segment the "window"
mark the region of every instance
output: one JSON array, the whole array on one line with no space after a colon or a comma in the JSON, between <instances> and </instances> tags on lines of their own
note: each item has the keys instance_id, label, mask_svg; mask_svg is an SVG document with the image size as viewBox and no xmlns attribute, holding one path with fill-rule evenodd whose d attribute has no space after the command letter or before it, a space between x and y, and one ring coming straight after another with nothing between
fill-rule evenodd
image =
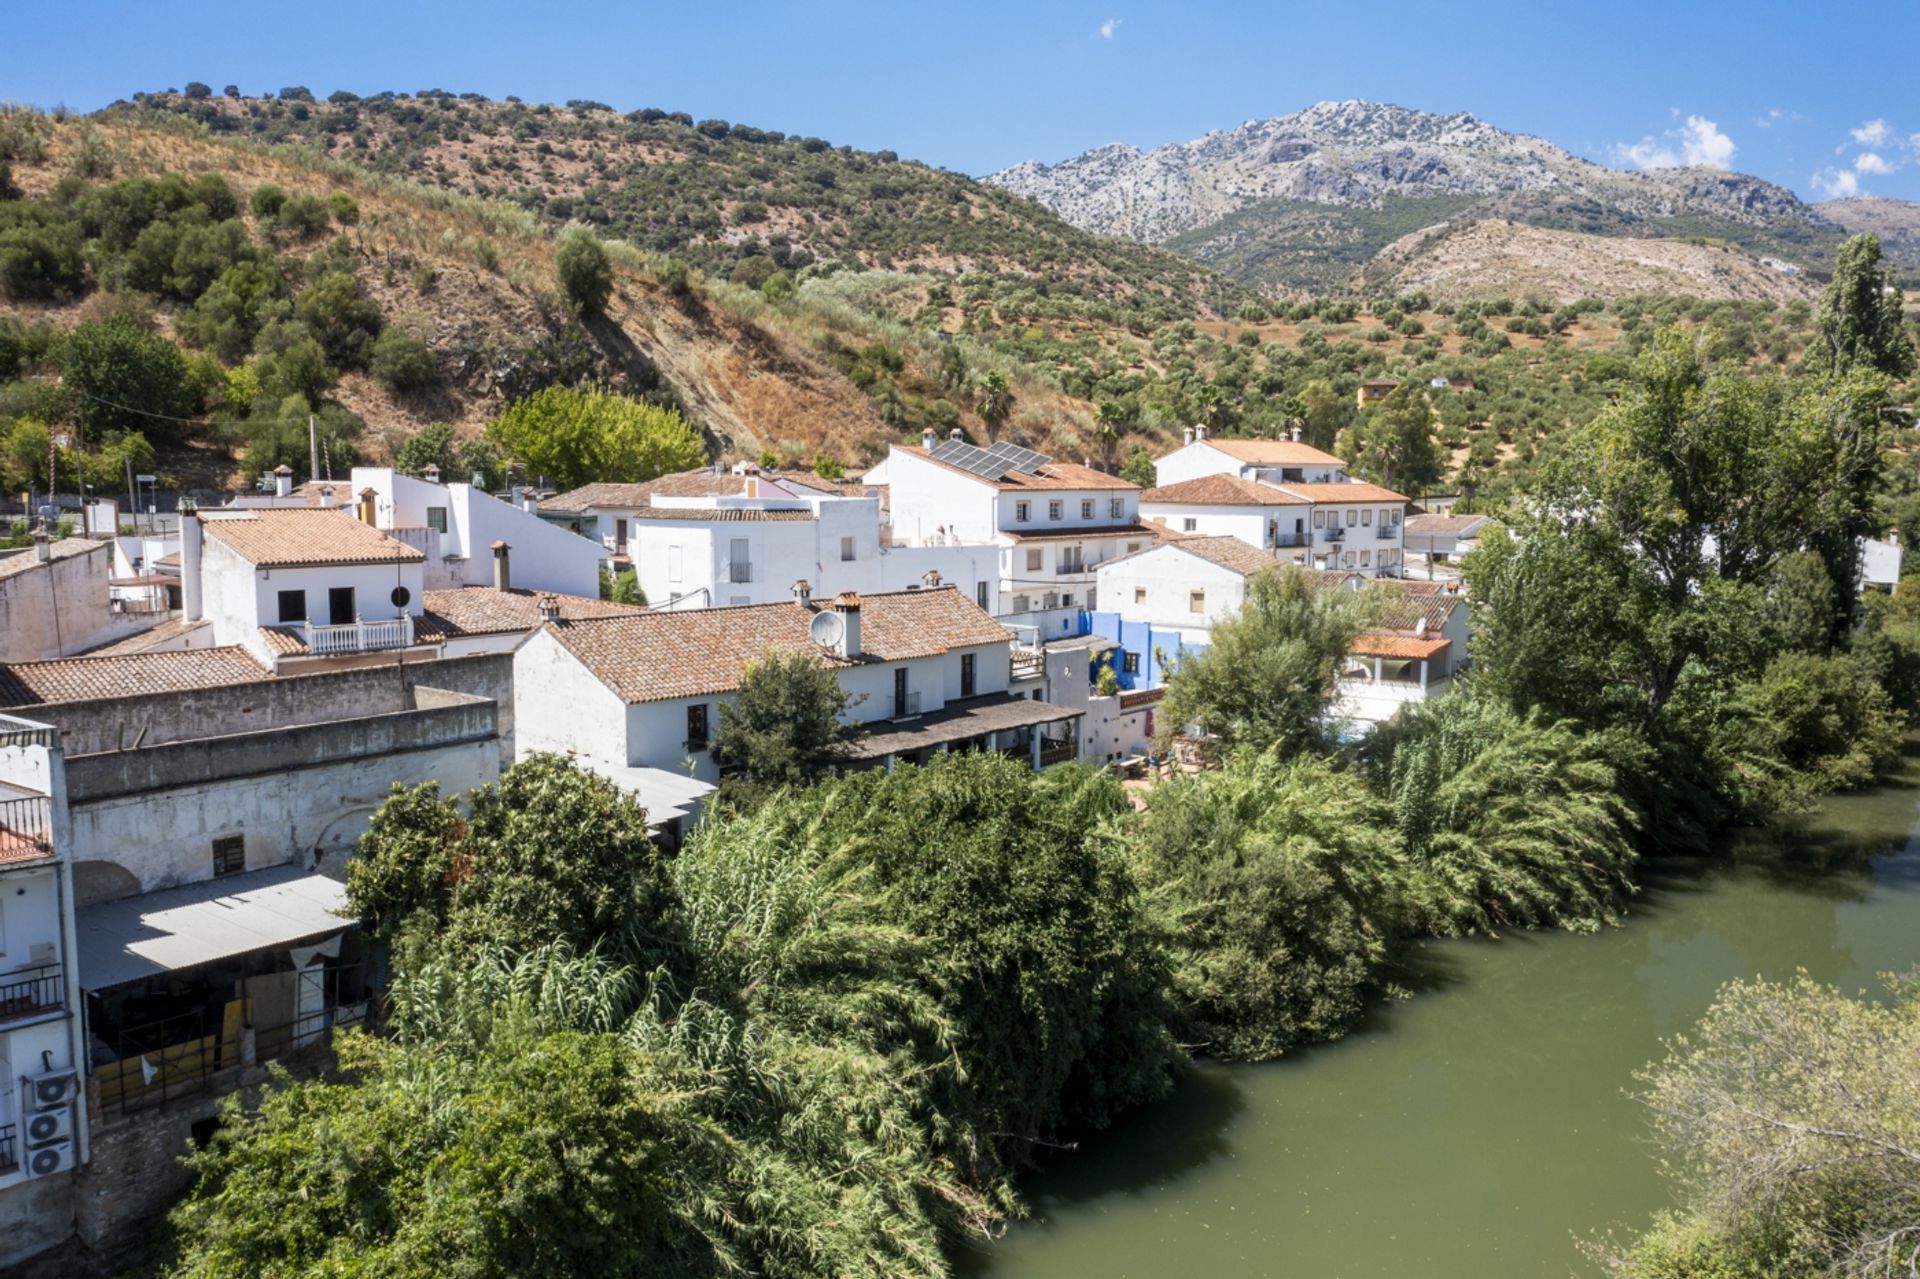
<instances>
[{"instance_id":1,"label":"window","mask_svg":"<svg viewBox=\"0 0 1920 1279\"><path fill-rule=\"evenodd\" d=\"M709 706L705 703L697 703L687 706L687 735L685 744L687 751L704 751L709 743Z\"/></svg>"},{"instance_id":2,"label":"window","mask_svg":"<svg viewBox=\"0 0 1920 1279\"><path fill-rule=\"evenodd\" d=\"M1136 586L1133 592L1133 599L1135 604L1145 604L1147 599L1147 592L1146 588Z\"/></svg>"},{"instance_id":3,"label":"window","mask_svg":"<svg viewBox=\"0 0 1920 1279\"><path fill-rule=\"evenodd\" d=\"M1083 499L1081 503L1081 514L1080 518L1084 521L1091 521L1094 517L1095 504L1094 499Z\"/></svg>"},{"instance_id":4,"label":"window","mask_svg":"<svg viewBox=\"0 0 1920 1279\"><path fill-rule=\"evenodd\" d=\"M1136 552L1140 549L1141 544L1137 542L1130 542L1126 544L1126 553L1131 554Z\"/></svg>"},{"instance_id":5,"label":"window","mask_svg":"<svg viewBox=\"0 0 1920 1279\"><path fill-rule=\"evenodd\" d=\"M304 590L283 590L278 592L278 616L281 623L303 622L307 619L306 598Z\"/></svg>"},{"instance_id":6,"label":"window","mask_svg":"<svg viewBox=\"0 0 1920 1279\"><path fill-rule=\"evenodd\" d=\"M1111 497L1109 503L1109 517L1116 520L1124 518L1125 506L1123 497Z\"/></svg>"},{"instance_id":7,"label":"window","mask_svg":"<svg viewBox=\"0 0 1920 1279\"><path fill-rule=\"evenodd\" d=\"M1074 607L1074 595L1070 591L1061 595L1060 605L1063 607Z\"/></svg>"},{"instance_id":8,"label":"window","mask_svg":"<svg viewBox=\"0 0 1920 1279\"><path fill-rule=\"evenodd\" d=\"M1038 572L1043 570L1043 549L1038 547L1027 548L1025 566L1028 571Z\"/></svg>"},{"instance_id":9,"label":"window","mask_svg":"<svg viewBox=\"0 0 1920 1279\"><path fill-rule=\"evenodd\" d=\"M1020 614L1028 612L1030 607L1029 597L1025 595L1015 595L1012 602L1014 614Z\"/></svg>"},{"instance_id":10,"label":"window","mask_svg":"<svg viewBox=\"0 0 1920 1279\"><path fill-rule=\"evenodd\" d=\"M1062 499L1049 500L1048 508L1049 518L1052 521L1058 521L1063 518L1064 506Z\"/></svg>"},{"instance_id":11,"label":"window","mask_svg":"<svg viewBox=\"0 0 1920 1279\"><path fill-rule=\"evenodd\" d=\"M1349 507L1346 513L1346 522L1349 527L1356 525L1358 521L1358 511Z\"/></svg>"},{"instance_id":12,"label":"window","mask_svg":"<svg viewBox=\"0 0 1920 1279\"><path fill-rule=\"evenodd\" d=\"M1123 657L1123 674L1138 675L1140 668L1140 654L1133 651L1125 651Z\"/></svg>"},{"instance_id":13,"label":"window","mask_svg":"<svg viewBox=\"0 0 1920 1279\"><path fill-rule=\"evenodd\" d=\"M1344 553L1343 566L1350 568L1354 566L1355 554L1351 549Z\"/></svg>"},{"instance_id":14,"label":"window","mask_svg":"<svg viewBox=\"0 0 1920 1279\"><path fill-rule=\"evenodd\" d=\"M976 655L971 653L961 654L960 667L960 697L967 698L975 696L976 674Z\"/></svg>"},{"instance_id":15,"label":"window","mask_svg":"<svg viewBox=\"0 0 1920 1279\"><path fill-rule=\"evenodd\" d=\"M334 625L347 625L357 621L357 611L355 601L355 590L351 587L336 587L328 589L328 597L330 622Z\"/></svg>"},{"instance_id":16,"label":"window","mask_svg":"<svg viewBox=\"0 0 1920 1279\"><path fill-rule=\"evenodd\" d=\"M976 602L979 608L986 611L989 607L988 592L988 582L981 581L976 583Z\"/></svg>"},{"instance_id":17,"label":"window","mask_svg":"<svg viewBox=\"0 0 1920 1279\"><path fill-rule=\"evenodd\" d=\"M426 526L430 529L438 532L444 535L448 530L447 510L443 507L428 507L426 511Z\"/></svg>"},{"instance_id":18,"label":"window","mask_svg":"<svg viewBox=\"0 0 1920 1279\"><path fill-rule=\"evenodd\" d=\"M1057 573L1064 574L1077 574L1085 571L1084 552L1082 545L1074 544L1060 549Z\"/></svg>"},{"instance_id":19,"label":"window","mask_svg":"<svg viewBox=\"0 0 1920 1279\"><path fill-rule=\"evenodd\" d=\"M1363 526L1370 526L1372 523L1373 510L1371 508L1361 511L1361 522ZM1383 525L1385 521L1383 515Z\"/></svg>"},{"instance_id":20,"label":"window","mask_svg":"<svg viewBox=\"0 0 1920 1279\"><path fill-rule=\"evenodd\" d=\"M895 667L893 682L894 689L893 700L893 713L895 717L905 716L911 712L908 684L908 671L905 666Z\"/></svg>"},{"instance_id":21,"label":"window","mask_svg":"<svg viewBox=\"0 0 1920 1279\"><path fill-rule=\"evenodd\" d=\"M213 872L215 876L224 876L242 872L245 868L245 847L243 834L215 839L212 844Z\"/></svg>"},{"instance_id":22,"label":"window","mask_svg":"<svg viewBox=\"0 0 1920 1279\"><path fill-rule=\"evenodd\" d=\"M1317 529L1325 528L1325 520L1326 512L1321 510L1315 510L1313 514L1313 526Z\"/></svg>"},{"instance_id":23,"label":"window","mask_svg":"<svg viewBox=\"0 0 1920 1279\"><path fill-rule=\"evenodd\" d=\"M1191 613L1200 614L1205 613L1205 589L1191 591L1189 607Z\"/></svg>"},{"instance_id":24,"label":"window","mask_svg":"<svg viewBox=\"0 0 1920 1279\"><path fill-rule=\"evenodd\" d=\"M1359 566L1368 568L1370 552L1366 548L1359 551Z\"/></svg>"},{"instance_id":25,"label":"window","mask_svg":"<svg viewBox=\"0 0 1920 1279\"><path fill-rule=\"evenodd\" d=\"M843 562L853 561L855 557L855 539L851 536L842 536L840 544L840 557Z\"/></svg>"},{"instance_id":26,"label":"window","mask_svg":"<svg viewBox=\"0 0 1920 1279\"><path fill-rule=\"evenodd\" d=\"M1015 506L1015 518L1018 523L1027 523L1030 519L1030 503L1026 501L1018 501Z\"/></svg>"},{"instance_id":27,"label":"window","mask_svg":"<svg viewBox=\"0 0 1920 1279\"><path fill-rule=\"evenodd\" d=\"M1197 529L1197 519L1194 517L1183 517L1183 531L1192 532Z\"/></svg>"},{"instance_id":28,"label":"window","mask_svg":"<svg viewBox=\"0 0 1920 1279\"><path fill-rule=\"evenodd\" d=\"M679 583L682 579L682 555L681 548L676 545L670 545L667 549L667 574L669 582Z\"/></svg>"}]
</instances>

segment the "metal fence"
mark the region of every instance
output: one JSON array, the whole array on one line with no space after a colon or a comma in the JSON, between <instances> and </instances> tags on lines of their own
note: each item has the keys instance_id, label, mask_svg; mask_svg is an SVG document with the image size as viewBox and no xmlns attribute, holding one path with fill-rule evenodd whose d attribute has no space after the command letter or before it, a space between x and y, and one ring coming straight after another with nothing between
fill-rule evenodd
<instances>
[{"instance_id":1,"label":"metal fence","mask_svg":"<svg viewBox=\"0 0 1920 1279\"><path fill-rule=\"evenodd\" d=\"M52 964L22 969L7 975L0 982L0 1023L65 1007L65 982L62 965Z\"/></svg>"},{"instance_id":2,"label":"metal fence","mask_svg":"<svg viewBox=\"0 0 1920 1279\"><path fill-rule=\"evenodd\" d=\"M18 1167L17 1127L14 1123L0 1124L0 1171L12 1170Z\"/></svg>"}]
</instances>

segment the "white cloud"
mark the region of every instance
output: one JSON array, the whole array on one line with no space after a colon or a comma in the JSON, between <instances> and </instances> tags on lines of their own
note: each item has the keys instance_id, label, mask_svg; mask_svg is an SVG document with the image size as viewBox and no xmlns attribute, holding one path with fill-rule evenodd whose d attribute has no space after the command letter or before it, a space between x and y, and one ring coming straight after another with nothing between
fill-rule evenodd
<instances>
[{"instance_id":1,"label":"white cloud","mask_svg":"<svg viewBox=\"0 0 1920 1279\"><path fill-rule=\"evenodd\" d=\"M1851 130L1851 135L1855 142L1866 147L1880 147L1892 136L1892 130L1885 119L1875 119Z\"/></svg>"},{"instance_id":2,"label":"white cloud","mask_svg":"<svg viewBox=\"0 0 1920 1279\"><path fill-rule=\"evenodd\" d=\"M1617 144L1613 150L1617 160L1641 169L1673 168L1685 165L1727 169L1738 148L1732 139L1713 121L1697 115L1688 115L1680 128L1666 131L1659 138L1647 137L1632 145Z\"/></svg>"},{"instance_id":3,"label":"white cloud","mask_svg":"<svg viewBox=\"0 0 1920 1279\"><path fill-rule=\"evenodd\" d=\"M1123 24L1124 19L1118 18L1110 18L1100 24L1098 28L1098 35L1104 39L1112 39L1116 33L1118 28Z\"/></svg>"},{"instance_id":4,"label":"white cloud","mask_svg":"<svg viewBox=\"0 0 1920 1279\"><path fill-rule=\"evenodd\" d=\"M1828 199L1848 198L1860 194L1859 182L1854 172L1829 167L1812 175L1811 184L1816 193Z\"/></svg>"},{"instance_id":5,"label":"white cloud","mask_svg":"<svg viewBox=\"0 0 1920 1279\"><path fill-rule=\"evenodd\" d=\"M1764 129L1772 127L1777 124L1785 123L1805 119L1800 113L1773 106L1762 116L1758 117L1753 121L1756 127Z\"/></svg>"},{"instance_id":6,"label":"white cloud","mask_svg":"<svg viewBox=\"0 0 1920 1279\"><path fill-rule=\"evenodd\" d=\"M1892 173L1896 166L1877 153L1869 151L1858 155L1854 161L1854 169L1864 174L1884 175Z\"/></svg>"}]
</instances>

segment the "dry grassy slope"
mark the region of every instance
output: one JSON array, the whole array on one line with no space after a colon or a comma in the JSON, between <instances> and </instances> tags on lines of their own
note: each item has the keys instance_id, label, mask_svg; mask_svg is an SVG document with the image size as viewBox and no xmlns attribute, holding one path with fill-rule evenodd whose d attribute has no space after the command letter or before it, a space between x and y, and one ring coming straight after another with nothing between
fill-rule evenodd
<instances>
[{"instance_id":1,"label":"dry grassy slope","mask_svg":"<svg viewBox=\"0 0 1920 1279\"><path fill-rule=\"evenodd\" d=\"M1459 300L1499 296L1539 296L1558 304L1590 297L1609 299L1638 294L1671 294L1717 300L1770 300L1781 302L1817 296L1817 287L1806 276L1774 269L1740 248L1677 240L1602 237L1499 220L1483 220L1425 228L1396 240L1354 278L1355 287L1391 291L1425 290L1442 299Z\"/></svg>"},{"instance_id":2,"label":"dry grassy slope","mask_svg":"<svg viewBox=\"0 0 1920 1279\"><path fill-rule=\"evenodd\" d=\"M113 153L116 176L219 172L243 189L271 181L295 193L349 193L361 205L361 221L348 232L360 259L359 277L388 320L408 324L436 346L449 379L445 390L426 397L395 398L365 375L349 375L336 396L367 423L376 453L379 438L402 438L430 421L447 420L474 431L501 408L504 394L489 354L510 351L549 328L555 317L553 243L524 216L356 174L342 166L311 165L283 152L272 152L185 132L101 119L92 123ZM868 398L792 334L738 314L698 291L678 295L638 268L616 262L616 289L604 320L587 328L603 371L616 378L653 366L723 454L753 455L779 439L812 453L874 452L899 433L878 418ZM67 170L82 123L61 122L41 165L16 167L16 179L29 195L44 194ZM493 246L498 264L488 268L482 243ZM423 265L432 271L432 283L423 289Z\"/></svg>"}]
</instances>

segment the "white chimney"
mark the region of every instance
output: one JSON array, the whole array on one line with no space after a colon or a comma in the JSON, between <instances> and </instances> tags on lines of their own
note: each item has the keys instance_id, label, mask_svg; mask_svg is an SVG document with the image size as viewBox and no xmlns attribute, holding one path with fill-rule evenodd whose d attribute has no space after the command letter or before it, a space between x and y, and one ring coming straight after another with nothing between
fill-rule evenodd
<instances>
[{"instance_id":1,"label":"white chimney","mask_svg":"<svg viewBox=\"0 0 1920 1279\"><path fill-rule=\"evenodd\" d=\"M1302 437L1302 429L1297 425L1291 429L1291 440L1296 443L1300 442Z\"/></svg>"},{"instance_id":2,"label":"white chimney","mask_svg":"<svg viewBox=\"0 0 1920 1279\"><path fill-rule=\"evenodd\" d=\"M45 528L35 530L33 535L34 551L34 557L38 562L45 563L50 561L50 550L51 540Z\"/></svg>"},{"instance_id":3,"label":"white chimney","mask_svg":"<svg viewBox=\"0 0 1920 1279\"><path fill-rule=\"evenodd\" d=\"M531 486L522 489L522 498L521 505L523 510L529 514L536 514L538 501L537 490Z\"/></svg>"},{"instance_id":4,"label":"white chimney","mask_svg":"<svg viewBox=\"0 0 1920 1279\"><path fill-rule=\"evenodd\" d=\"M1183 429L1183 445L1192 445L1195 441L1195 428L1191 425Z\"/></svg>"},{"instance_id":5,"label":"white chimney","mask_svg":"<svg viewBox=\"0 0 1920 1279\"><path fill-rule=\"evenodd\" d=\"M510 545L503 541L495 541L490 546L494 559L494 586L497 591L505 592L511 589L510 566L509 561Z\"/></svg>"},{"instance_id":6,"label":"white chimney","mask_svg":"<svg viewBox=\"0 0 1920 1279\"><path fill-rule=\"evenodd\" d=\"M558 601L554 594L541 594L537 601L537 609L539 617L544 621L552 621L558 618L560 610Z\"/></svg>"},{"instance_id":7,"label":"white chimney","mask_svg":"<svg viewBox=\"0 0 1920 1279\"><path fill-rule=\"evenodd\" d=\"M923 586L927 589L936 589L941 585L942 579L941 575L937 569L929 569L922 577Z\"/></svg>"},{"instance_id":8,"label":"white chimney","mask_svg":"<svg viewBox=\"0 0 1920 1279\"><path fill-rule=\"evenodd\" d=\"M792 588L793 599L801 606L809 606L811 601L811 583L804 579L794 581Z\"/></svg>"},{"instance_id":9,"label":"white chimney","mask_svg":"<svg viewBox=\"0 0 1920 1279\"><path fill-rule=\"evenodd\" d=\"M922 430L921 442L924 449L930 451L935 447L936 435L934 431L931 427L927 427Z\"/></svg>"},{"instance_id":10,"label":"white chimney","mask_svg":"<svg viewBox=\"0 0 1920 1279\"><path fill-rule=\"evenodd\" d=\"M1196 441L1205 441L1208 436L1208 428L1203 424L1195 424L1193 430Z\"/></svg>"},{"instance_id":11,"label":"white chimney","mask_svg":"<svg viewBox=\"0 0 1920 1279\"><path fill-rule=\"evenodd\" d=\"M331 483L321 485L320 494L320 509L333 509L335 489Z\"/></svg>"},{"instance_id":12,"label":"white chimney","mask_svg":"<svg viewBox=\"0 0 1920 1279\"><path fill-rule=\"evenodd\" d=\"M183 621L190 623L200 621L203 616L202 571L202 544L203 530L196 506L191 499L183 499L179 508L181 543L181 581L183 612Z\"/></svg>"},{"instance_id":13,"label":"white chimney","mask_svg":"<svg viewBox=\"0 0 1920 1279\"><path fill-rule=\"evenodd\" d=\"M961 428L955 427L949 431L949 440L956 442L964 442L964 434Z\"/></svg>"},{"instance_id":14,"label":"white chimney","mask_svg":"<svg viewBox=\"0 0 1920 1279\"><path fill-rule=\"evenodd\" d=\"M440 483L441 475L440 468L435 464L430 462L422 468L421 477L425 482L436 484Z\"/></svg>"},{"instance_id":15,"label":"white chimney","mask_svg":"<svg viewBox=\"0 0 1920 1279\"><path fill-rule=\"evenodd\" d=\"M837 655L849 659L858 658L861 654L860 617L861 601L857 594L849 591L842 593L835 598L832 605L833 611L841 617L843 623L840 641L835 647Z\"/></svg>"},{"instance_id":16,"label":"white chimney","mask_svg":"<svg viewBox=\"0 0 1920 1279\"><path fill-rule=\"evenodd\" d=\"M275 496L279 498L287 498L291 496L293 481L293 473L290 467L282 464L275 468L274 472Z\"/></svg>"}]
</instances>

